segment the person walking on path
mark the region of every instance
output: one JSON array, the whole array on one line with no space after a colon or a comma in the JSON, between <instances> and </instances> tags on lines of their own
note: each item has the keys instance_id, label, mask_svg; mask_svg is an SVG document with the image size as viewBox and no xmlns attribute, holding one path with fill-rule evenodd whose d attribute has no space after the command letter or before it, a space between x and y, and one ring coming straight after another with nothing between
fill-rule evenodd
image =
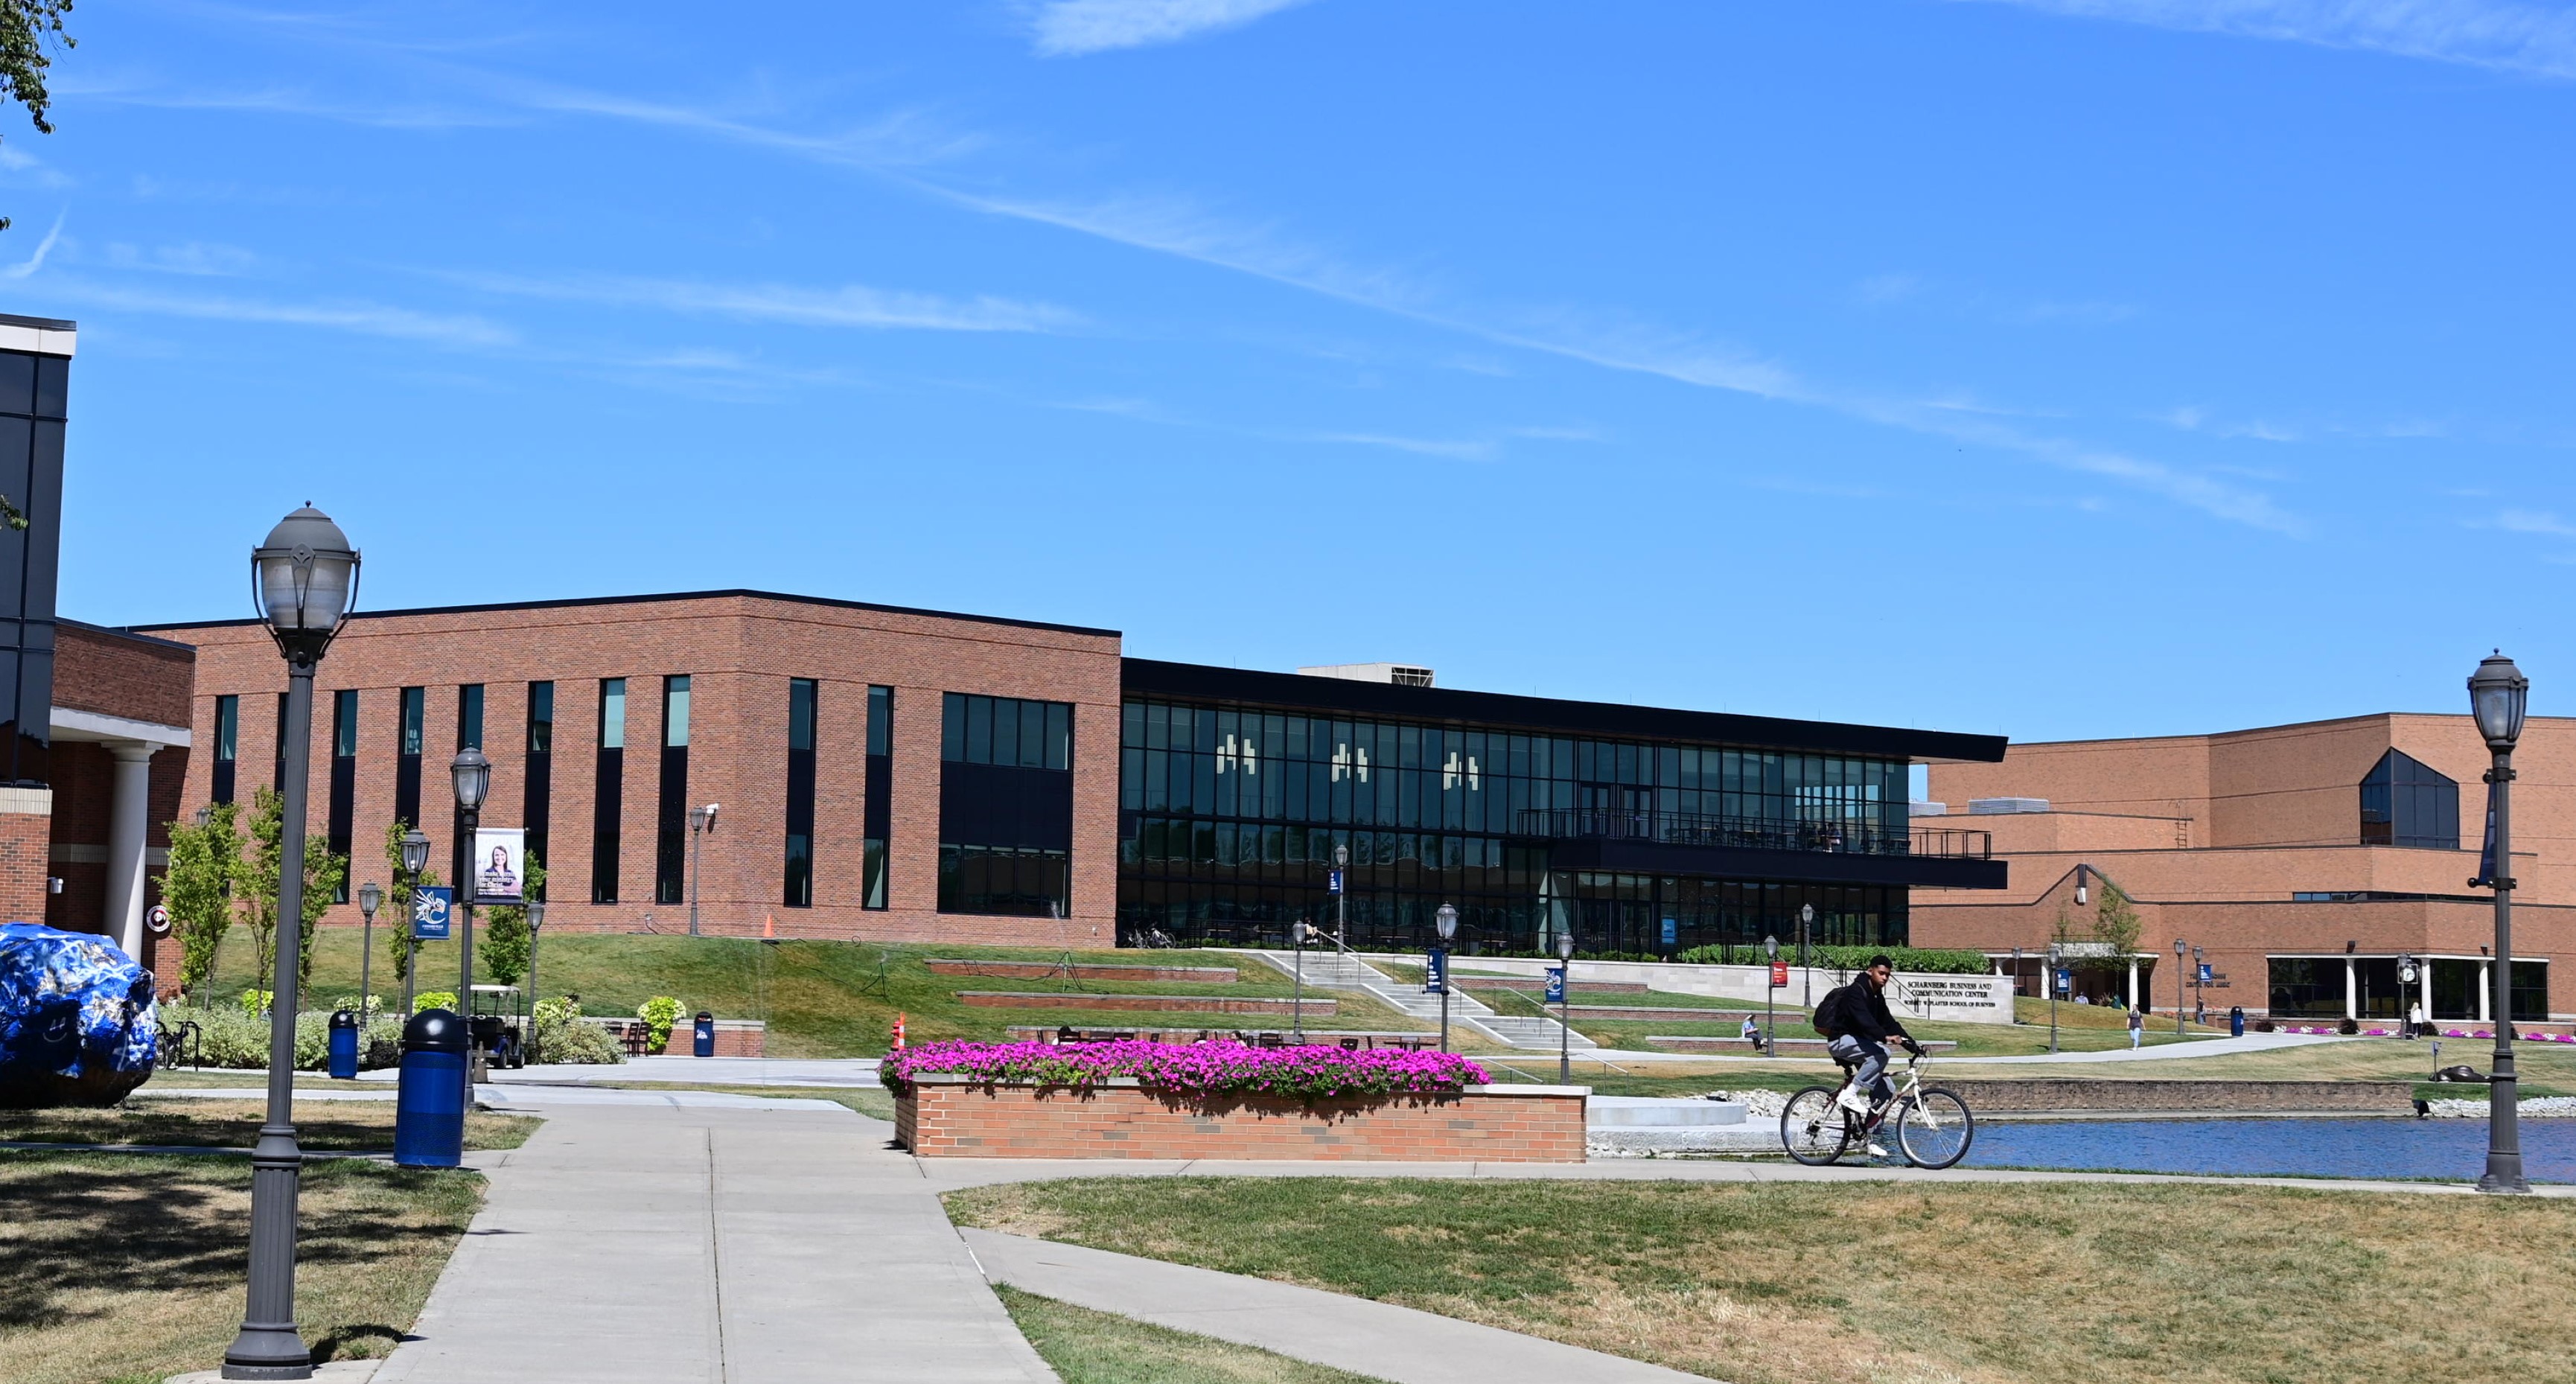
<instances>
[{"instance_id":1,"label":"person walking on path","mask_svg":"<svg viewBox=\"0 0 2576 1384\"><path fill-rule=\"evenodd\" d=\"M2131 1006L2127 1020L2127 1026L2131 1048L2135 1050L2141 1047L2143 1034L2143 1007Z\"/></svg>"}]
</instances>

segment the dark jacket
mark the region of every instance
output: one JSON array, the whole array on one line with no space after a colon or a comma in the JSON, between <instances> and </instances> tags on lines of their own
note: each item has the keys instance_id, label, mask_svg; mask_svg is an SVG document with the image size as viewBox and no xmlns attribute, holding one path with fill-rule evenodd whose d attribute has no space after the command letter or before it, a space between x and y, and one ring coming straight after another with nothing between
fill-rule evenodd
<instances>
[{"instance_id":1,"label":"dark jacket","mask_svg":"<svg viewBox=\"0 0 2576 1384\"><path fill-rule=\"evenodd\" d=\"M1863 976L1831 992L1819 1007L1816 1026L1829 1037L1849 1035L1870 1042L1883 1044L1892 1036L1910 1039L1910 1035L1889 1009L1883 992Z\"/></svg>"}]
</instances>

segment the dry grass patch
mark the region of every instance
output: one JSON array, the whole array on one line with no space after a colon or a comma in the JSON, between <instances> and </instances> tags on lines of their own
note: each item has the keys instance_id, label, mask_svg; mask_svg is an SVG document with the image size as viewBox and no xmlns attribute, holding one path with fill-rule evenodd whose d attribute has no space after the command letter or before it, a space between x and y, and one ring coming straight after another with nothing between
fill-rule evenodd
<instances>
[{"instance_id":1,"label":"dry grass patch","mask_svg":"<svg viewBox=\"0 0 2576 1384\"><path fill-rule=\"evenodd\" d=\"M1003 1286L996 1291L1030 1344L1067 1384L1377 1384L1368 1378L1249 1347L1101 1313Z\"/></svg>"},{"instance_id":2,"label":"dry grass patch","mask_svg":"<svg viewBox=\"0 0 2576 1384\"><path fill-rule=\"evenodd\" d=\"M0 1202L11 1209L0 1231L0 1378L18 1384L129 1384L219 1365L243 1312L251 1169L246 1160L221 1157L0 1153ZM341 1159L308 1167L301 1182L298 1299L299 1322L318 1359L382 1357L409 1328L481 1198L481 1176L464 1172L425 1172Z\"/></svg>"},{"instance_id":3,"label":"dry grass patch","mask_svg":"<svg viewBox=\"0 0 2576 1384\"><path fill-rule=\"evenodd\" d=\"M1748 1384L1921 1381L2123 1384L2135 1379L2304 1383L2319 1377L2576 1380L2576 1324L2565 1315L2563 1287L2576 1266L2576 1202L2170 1185L2022 1184L1389 1183L1327 1179L1094 1180L971 1189L948 1199L960 1222L1300 1283L1454 1315Z\"/></svg>"},{"instance_id":4,"label":"dry grass patch","mask_svg":"<svg viewBox=\"0 0 2576 1384\"><path fill-rule=\"evenodd\" d=\"M239 1100L136 1095L115 1108L71 1108L0 1112L0 1142L162 1145L247 1148L255 1143L265 1116L264 1099ZM299 1102L294 1111L299 1146L309 1152L389 1151L392 1146L396 1107L393 1102ZM541 1122L535 1118L475 1112L467 1114L465 1144L468 1149L516 1148Z\"/></svg>"}]
</instances>

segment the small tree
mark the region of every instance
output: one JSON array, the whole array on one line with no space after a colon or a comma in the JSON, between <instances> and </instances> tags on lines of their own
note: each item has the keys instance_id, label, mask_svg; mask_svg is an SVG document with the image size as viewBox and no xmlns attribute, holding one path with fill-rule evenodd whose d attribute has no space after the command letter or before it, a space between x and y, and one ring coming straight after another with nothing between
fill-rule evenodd
<instances>
[{"instance_id":1,"label":"small tree","mask_svg":"<svg viewBox=\"0 0 2576 1384\"><path fill-rule=\"evenodd\" d=\"M2125 965L2136 953L2142 929L2141 917L2122 891L2105 878L2101 898L2092 927L2092 939L2109 949L2109 965L2117 968Z\"/></svg>"},{"instance_id":2,"label":"small tree","mask_svg":"<svg viewBox=\"0 0 2576 1384\"><path fill-rule=\"evenodd\" d=\"M248 837L249 853L242 863L236 894L244 919L252 929L260 979L272 977L283 861L284 816L282 796L267 786L256 788ZM316 843L308 829L304 863L304 891L299 930L298 979L309 982L315 929L346 876L348 859Z\"/></svg>"},{"instance_id":3,"label":"small tree","mask_svg":"<svg viewBox=\"0 0 2576 1384\"><path fill-rule=\"evenodd\" d=\"M205 824L170 823L167 863L159 882L161 896L181 948L179 987L189 995L198 997L210 977L219 945L233 918L228 894L241 864L241 840L236 828L237 805L229 803L214 806Z\"/></svg>"},{"instance_id":4,"label":"small tree","mask_svg":"<svg viewBox=\"0 0 2576 1384\"><path fill-rule=\"evenodd\" d=\"M525 908L520 905L500 905L491 910L479 956L495 982L506 985L516 985L527 973L532 950L532 937ZM540 897L546 873L541 864L533 855L527 859L524 897Z\"/></svg>"}]
</instances>

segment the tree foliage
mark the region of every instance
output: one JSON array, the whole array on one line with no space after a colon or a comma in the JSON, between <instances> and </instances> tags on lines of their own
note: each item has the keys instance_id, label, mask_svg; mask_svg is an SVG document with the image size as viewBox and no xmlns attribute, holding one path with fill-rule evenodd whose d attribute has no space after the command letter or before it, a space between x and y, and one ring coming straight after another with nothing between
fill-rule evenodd
<instances>
[{"instance_id":1,"label":"tree foliage","mask_svg":"<svg viewBox=\"0 0 2576 1384\"><path fill-rule=\"evenodd\" d=\"M396 979L407 979L421 944L412 935L413 924L410 889L422 887L436 887L441 881L437 870L426 865L418 878L407 877L404 872L401 853L402 838L414 828L411 822L398 818L388 826L385 836L385 858L393 877L402 883L395 892L401 896L396 900L398 923L388 934L387 949Z\"/></svg>"},{"instance_id":2,"label":"tree foliage","mask_svg":"<svg viewBox=\"0 0 2576 1384\"><path fill-rule=\"evenodd\" d=\"M46 50L50 41L68 50L77 46L64 27L64 19L73 9L72 0L0 0L0 94L26 109L35 128L42 133L53 133L47 77L52 60ZM9 228L9 218L0 217L0 231Z\"/></svg>"},{"instance_id":3,"label":"tree foliage","mask_svg":"<svg viewBox=\"0 0 2576 1384\"><path fill-rule=\"evenodd\" d=\"M492 907L477 955L496 984L514 985L527 975L534 943L524 905L501 905ZM527 859L524 897L541 897L545 874L542 864L532 855Z\"/></svg>"},{"instance_id":4,"label":"tree foliage","mask_svg":"<svg viewBox=\"0 0 2576 1384\"><path fill-rule=\"evenodd\" d=\"M241 838L236 827L237 805L228 803L214 806L207 822L201 826L192 822L170 823L167 862L159 881L161 898L181 948L179 987L196 997L211 974L219 946L232 921L231 894L241 867Z\"/></svg>"},{"instance_id":5,"label":"tree foliage","mask_svg":"<svg viewBox=\"0 0 2576 1384\"><path fill-rule=\"evenodd\" d=\"M283 868L283 796L264 784L255 790L248 836L248 855L242 862L235 898L253 935L260 979L274 975L275 943ZM317 841L308 828L304 864L304 892L299 931L298 980L310 981L313 936L317 925L346 876L348 860Z\"/></svg>"},{"instance_id":6,"label":"tree foliage","mask_svg":"<svg viewBox=\"0 0 2576 1384\"><path fill-rule=\"evenodd\" d=\"M2125 965L2137 950L2142 930L2142 919L2123 891L2105 878L2092 929L2092 939L2108 948L2114 964Z\"/></svg>"}]
</instances>

